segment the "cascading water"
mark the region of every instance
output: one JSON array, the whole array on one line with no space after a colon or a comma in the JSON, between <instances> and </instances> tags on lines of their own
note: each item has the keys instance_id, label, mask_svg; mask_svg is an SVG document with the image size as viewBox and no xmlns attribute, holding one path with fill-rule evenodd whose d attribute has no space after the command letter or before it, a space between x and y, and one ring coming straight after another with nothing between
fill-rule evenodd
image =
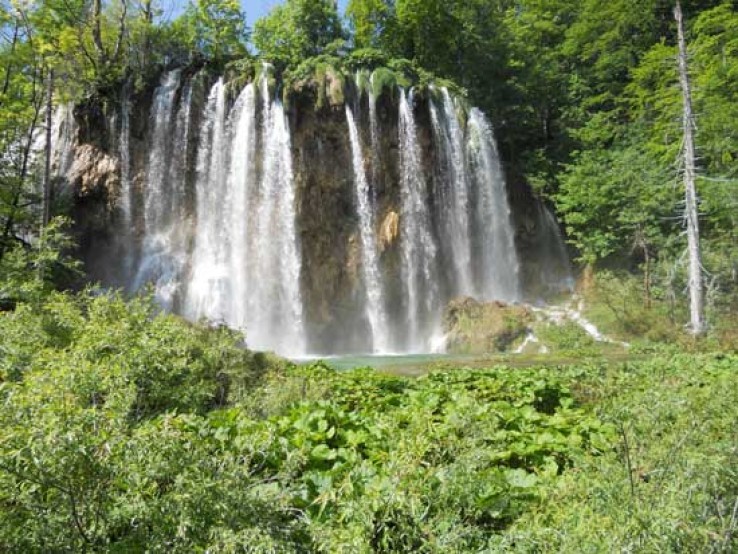
<instances>
[{"instance_id":1,"label":"cascading water","mask_svg":"<svg viewBox=\"0 0 738 554\"><path fill-rule=\"evenodd\" d=\"M406 289L407 338L405 343L409 351L423 351L428 349L428 341L432 334L437 331L439 305L438 290L438 273L436 263L437 247L432 232L427 185L423 176L421 156L412 104L412 91L409 96L402 90L400 94L399 109L399 130L401 185L401 222L402 271Z\"/></svg>"},{"instance_id":2,"label":"cascading water","mask_svg":"<svg viewBox=\"0 0 738 554\"><path fill-rule=\"evenodd\" d=\"M179 129L175 116L176 98L181 78L181 71L175 70L165 74L155 92L151 115L153 128L146 172L146 184L143 205L143 219L144 231L138 267L133 286L134 291L149 282L155 283L155 296L165 309L174 309L176 298L180 285L180 279L186 260L182 235L179 227L180 221L175 218L177 212L172 208L183 200L176 195L182 185L178 181L180 175L174 174L175 182L170 181L170 168L174 149L182 149L181 136L175 136L174 131ZM182 101L180 110L187 109Z\"/></svg>"},{"instance_id":3,"label":"cascading water","mask_svg":"<svg viewBox=\"0 0 738 554\"><path fill-rule=\"evenodd\" d=\"M250 215L251 200L255 190L255 169L257 128L256 121L256 90L254 84L250 84L243 89L232 110L232 141L230 159L230 169L228 177L229 194L226 200L231 212L229 219L231 247L230 266L233 299L243 299L231 302L231 310L230 319L238 329L249 329L257 324L256 319L249 320L249 315L254 313L253 304L249 294L259 276L249 269L253 267L250 262L251 253L249 246L253 233L253 227Z\"/></svg>"},{"instance_id":4,"label":"cascading water","mask_svg":"<svg viewBox=\"0 0 738 554\"><path fill-rule=\"evenodd\" d=\"M572 271L561 230L551 210L542 202L536 202L535 207L537 230L535 235L536 257L543 269L542 284L543 292L549 294L554 293L571 292L574 288L574 279L572 275Z\"/></svg>"},{"instance_id":5,"label":"cascading water","mask_svg":"<svg viewBox=\"0 0 738 554\"><path fill-rule=\"evenodd\" d=\"M191 272L186 293L185 314L194 319L205 317L218 322L229 323L229 306L231 298L229 264L229 222L225 218L229 205L225 196L228 192L224 185L225 168L226 128L226 96L225 85L221 77L210 91L203 115L198 152L196 190L196 214L197 222Z\"/></svg>"},{"instance_id":6,"label":"cascading water","mask_svg":"<svg viewBox=\"0 0 738 554\"><path fill-rule=\"evenodd\" d=\"M456 295L467 295L472 296L477 294L472 279L470 220L469 213L469 182L464 149L464 137L459 123L455 105L447 89L441 89L443 110L441 114L434 101L429 103L436 147L442 165L439 184L436 188L438 199L438 213L444 231L441 235L444 253L451 261L452 276L451 281L451 294Z\"/></svg>"},{"instance_id":7,"label":"cascading water","mask_svg":"<svg viewBox=\"0 0 738 554\"><path fill-rule=\"evenodd\" d=\"M252 340L262 344L271 344L277 351L297 354L305 352L305 337L303 321L303 308L300 288L301 258L296 228L296 213L295 190L289 124L281 101L270 97L267 76L261 79L263 130L262 138L263 158L263 173L260 184L255 216L255 227L257 231L254 255L257 262L254 267L260 273L254 277L255 288L253 294L255 310L257 316L256 327L250 328Z\"/></svg>"},{"instance_id":8,"label":"cascading water","mask_svg":"<svg viewBox=\"0 0 738 554\"><path fill-rule=\"evenodd\" d=\"M477 288L479 296L485 300L494 300L516 301L521 298L518 281L519 264L515 247L510 210L507 200L504 180L491 127L482 112L475 108L469 113L467 152L470 168L476 191L475 203L476 209L474 213L475 219L471 234L475 239L473 247Z\"/></svg>"},{"instance_id":9,"label":"cascading water","mask_svg":"<svg viewBox=\"0 0 738 554\"><path fill-rule=\"evenodd\" d=\"M345 108L351 145L357 210L359 217L359 227L361 243L363 280L366 293L365 311L372 330L373 351L386 352L389 348L389 328L386 311L382 277L377 249L376 224L375 210L372 200L372 195L365 171L363 154L358 131L352 111L347 104Z\"/></svg>"},{"instance_id":10,"label":"cascading water","mask_svg":"<svg viewBox=\"0 0 738 554\"><path fill-rule=\"evenodd\" d=\"M265 67L261 78L237 92L221 78L208 91L201 87L208 77L185 77L178 70L165 74L155 92L150 112L149 152L145 166L137 169L129 153L130 118L135 111L124 102L118 126L123 192L120 209L128 214L125 225L142 230L131 250L139 253L132 289L152 282L161 305L193 319L205 318L245 331L249 347L300 356L314 349L327 353L343 351L386 352L428 352L440 343L442 309L454 295L470 295L482 300L521 300L515 243L504 180L490 124L478 110L472 109L465 121L451 94L443 88L433 94L436 99L418 98L401 88L392 98L361 94L344 108L342 127L335 126L337 142L318 142L312 155L324 155L326 143L334 146L328 155L346 163L318 173L305 156L306 135L292 135L290 124L301 125L299 115L290 121L278 96L270 88L269 67ZM330 241L342 236L347 243L336 243L336 260L318 268L302 262L315 254L310 241L323 239L304 228L306 218L317 218ZM346 289L336 290L336 305L316 305L314 287L330 287L342 281ZM344 335L332 344L324 333L316 344L314 328L327 323ZM324 201L339 198L332 216L320 215ZM133 187L133 175L143 175L143 187ZM359 111L363 101L368 101L368 112Z\"/></svg>"},{"instance_id":11,"label":"cascading water","mask_svg":"<svg viewBox=\"0 0 738 554\"><path fill-rule=\"evenodd\" d=\"M168 216L166 223L170 228L175 222L184 220L187 216L187 174L189 146L191 139L191 113L193 97L193 83L189 80L182 89L179 107L176 115L172 140L172 148L167 175L168 193L169 198L167 204ZM182 251L184 247L183 243L178 243L178 251Z\"/></svg>"},{"instance_id":12,"label":"cascading water","mask_svg":"<svg viewBox=\"0 0 738 554\"><path fill-rule=\"evenodd\" d=\"M74 108L72 104L61 104L55 112L52 127L52 170L55 177L63 178L68 174L73 164L74 158L74 149L77 127L73 114Z\"/></svg>"},{"instance_id":13,"label":"cascading water","mask_svg":"<svg viewBox=\"0 0 738 554\"><path fill-rule=\"evenodd\" d=\"M171 185L168 181L168 163L172 150L172 143L170 139L173 134L175 99L179 87L181 74L178 69L165 74L160 85L155 92L154 101L152 110L153 132L151 137L147 173L147 183L157 183L157 186L150 186L146 189L144 205L144 221L148 235L149 229L161 231L171 214L167 208L171 203L170 193Z\"/></svg>"},{"instance_id":14,"label":"cascading water","mask_svg":"<svg viewBox=\"0 0 738 554\"><path fill-rule=\"evenodd\" d=\"M120 163L121 185L120 207L123 218L123 225L125 230L130 231L133 219L132 211L133 199L133 188L131 176L130 141L130 96L128 82L123 86L123 92L121 102L121 117L120 134L118 143Z\"/></svg>"},{"instance_id":15,"label":"cascading water","mask_svg":"<svg viewBox=\"0 0 738 554\"><path fill-rule=\"evenodd\" d=\"M226 87L221 78L211 89L203 115L198 156L195 211L197 220L193 253L185 300L185 314L194 319L205 317L245 331L250 345L256 348L276 350L284 354L304 353L303 313L299 285L301 267L295 227L295 197L289 130L281 102L271 99L265 77L261 85L262 106L261 135L257 126L256 89L253 83L245 87L228 114ZM257 141L261 141L261 151L257 153ZM261 168L261 176L257 174L256 165Z\"/></svg>"}]
</instances>

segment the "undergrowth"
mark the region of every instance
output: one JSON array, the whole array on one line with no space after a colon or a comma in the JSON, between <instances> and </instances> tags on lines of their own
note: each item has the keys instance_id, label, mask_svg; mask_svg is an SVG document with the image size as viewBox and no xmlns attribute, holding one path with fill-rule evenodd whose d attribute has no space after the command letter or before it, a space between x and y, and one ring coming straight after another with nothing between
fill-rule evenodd
<instances>
[{"instance_id":1,"label":"undergrowth","mask_svg":"<svg viewBox=\"0 0 738 554\"><path fill-rule=\"evenodd\" d=\"M736 549L738 440L734 426L738 392L735 355L653 352L642 361L617 364L582 360L568 367L449 369L414 379L380 374L368 369L340 374L319 363L302 368L244 349L242 336L224 329L212 329L158 313L147 299L126 302L115 294L52 294L34 305L22 304L0 315L0 549L11 552L97 551L116 552L491 552L728 551ZM570 348L581 347L576 336Z\"/></svg>"}]
</instances>

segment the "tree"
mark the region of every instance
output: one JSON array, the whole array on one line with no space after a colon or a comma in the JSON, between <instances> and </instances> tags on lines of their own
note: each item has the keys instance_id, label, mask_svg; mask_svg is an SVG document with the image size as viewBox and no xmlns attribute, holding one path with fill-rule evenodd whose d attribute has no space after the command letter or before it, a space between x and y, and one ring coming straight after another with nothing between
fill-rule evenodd
<instances>
[{"instance_id":1,"label":"tree","mask_svg":"<svg viewBox=\"0 0 738 554\"><path fill-rule=\"evenodd\" d=\"M382 48L387 46L386 42L388 37L394 35L393 27L396 23L393 3L389 0L350 0L346 9L346 15L353 33L353 40L355 48Z\"/></svg>"},{"instance_id":2,"label":"tree","mask_svg":"<svg viewBox=\"0 0 738 554\"><path fill-rule=\"evenodd\" d=\"M333 42L344 39L344 33L335 3L331 0L288 0L283 4L278 6L267 15L256 22L253 34L253 42L262 57L275 64L278 68L283 69L289 66L295 67L308 58L324 53Z\"/></svg>"},{"instance_id":3,"label":"tree","mask_svg":"<svg viewBox=\"0 0 738 554\"><path fill-rule=\"evenodd\" d=\"M188 5L183 21L190 34L190 46L192 50L214 61L221 61L242 56L246 54L245 44L248 36L244 15L237 0L196 0Z\"/></svg>"},{"instance_id":4,"label":"tree","mask_svg":"<svg viewBox=\"0 0 738 554\"><path fill-rule=\"evenodd\" d=\"M30 209L39 202L32 183L32 175L34 152L33 147L41 121L44 102L44 79L46 67L42 49L43 43L37 35L32 18L33 14L22 7L9 6L7 25L13 29L12 38L9 44L0 44L0 67L4 67L3 84L0 94L0 260L17 245L27 243L26 237L33 229L33 214Z\"/></svg>"},{"instance_id":5,"label":"tree","mask_svg":"<svg viewBox=\"0 0 738 554\"><path fill-rule=\"evenodd\" d=\"M696 177L696 171L694 133L695 124L692 109L691 87L688 67L686 41L684 35L683 15L680 2L677 0L674 15L678 26L679 66L680 83L683 97L684 168L685 204L685 217L687 228L689 263L689 285L691 330L694 335L701 335L705 332L704 311L704 302L702 278L697 197L695 181Z\"/></svg>"}]
</instances>

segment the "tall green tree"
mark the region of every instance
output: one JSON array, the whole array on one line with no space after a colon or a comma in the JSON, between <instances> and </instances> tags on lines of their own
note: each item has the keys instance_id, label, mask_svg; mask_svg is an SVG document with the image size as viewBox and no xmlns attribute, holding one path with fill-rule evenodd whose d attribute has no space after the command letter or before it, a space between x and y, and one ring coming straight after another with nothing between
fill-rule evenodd
<instances>
[{"instance_id":1,"label":"tall green tree","mask_svg":"<svg viewBox=\"0 0 738 554\"><path fill-rule=\"evenodd\" d=\"M245 45L248 35L245 19L238 0L195 0L189 4L182 21L188 35L189 46L192 50L209 59L218 61L240 57L246 54L246 49Z\"/></svg>"},{"instance_id":2,"label":"tall green tree","mask_svg":"<svg viewBox=\"0 0 738 554\"><path fill-rule=\"evenodd\" d=\"M306 59L324 53L330 45L345 38L340 18L334 0L287 0L284 4L277 6L266 16L258 20L254 26L253 43L261 56L283 69L289 66L296 66Z\"/></svg>"}]
</instances>

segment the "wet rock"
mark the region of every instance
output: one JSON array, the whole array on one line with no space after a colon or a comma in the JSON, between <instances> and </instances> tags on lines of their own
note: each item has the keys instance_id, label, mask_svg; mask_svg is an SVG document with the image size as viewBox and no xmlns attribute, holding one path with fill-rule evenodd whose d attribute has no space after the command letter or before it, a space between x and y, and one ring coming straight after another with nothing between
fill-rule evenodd
<instances>
[{"instance_id":1,"label":"wet rock","mask_svg":"<svg viewBox=\"0 0 738 554\"><path fill-rule=\"evenodd\" d=\"M120 189L119 161L117 157L111 156L93 144L83 144L77 148L68 178L74 189L75 193L78 197L101 196L108 198L114 197Z\"/></svg>"},{"instance_id":2,"label":"wet rock","mask_svg":"<svg viewBox=\"0 0 738 554\"><path fill-rule=\"evenodd\" d=\"M380 251L384 251L392 246L399 237L400 223L399 215L395 211L390 211L386 216L382 222L379 235Z\"/></svg>"}]
</instances>

